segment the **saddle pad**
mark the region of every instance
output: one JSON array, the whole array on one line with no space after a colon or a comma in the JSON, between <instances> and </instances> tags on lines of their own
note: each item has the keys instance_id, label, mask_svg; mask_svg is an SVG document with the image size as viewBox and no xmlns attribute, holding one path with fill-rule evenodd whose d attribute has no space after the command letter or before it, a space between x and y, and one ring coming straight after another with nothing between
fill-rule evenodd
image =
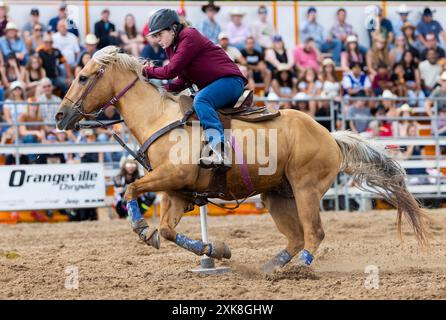
<instances>
[{"instance_id":1,"label":"saddle pad","mask_svg":"<svg viewBox=\"0 0 446 320\"><path fill-rule=\"evenodd\" d=\"M246 107L245 106L237 108L227 108L219 109L218 111L220 115L229 117L235 119L248 122L257 122L266 121L274 118L280 116L280 111L275 109L271 107L258 107L254 106ZM193 101L192 97L185 95L181 95L179 98L179 102L181 110L183 115L189 110L193 108ZM196 121L197 118L195 112L191 118Z\"/></svg>"}]
</instances>

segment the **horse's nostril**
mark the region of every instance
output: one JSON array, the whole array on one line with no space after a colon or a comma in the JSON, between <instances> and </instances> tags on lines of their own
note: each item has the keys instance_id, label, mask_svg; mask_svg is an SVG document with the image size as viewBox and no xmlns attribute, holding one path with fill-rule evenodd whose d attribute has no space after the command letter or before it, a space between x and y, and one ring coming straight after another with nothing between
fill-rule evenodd
<instances>
[{"instance_id":1,"label":"horse's nostril","mask_svg":"<svg viewBox=\"0 0 446 320\"><path fill-rule=\"evenodd\" d=\"M59 121L63 119L64 115L64 113L62 112L58 112L55 116L56 121Z\"/></svg>"}]
</instances>

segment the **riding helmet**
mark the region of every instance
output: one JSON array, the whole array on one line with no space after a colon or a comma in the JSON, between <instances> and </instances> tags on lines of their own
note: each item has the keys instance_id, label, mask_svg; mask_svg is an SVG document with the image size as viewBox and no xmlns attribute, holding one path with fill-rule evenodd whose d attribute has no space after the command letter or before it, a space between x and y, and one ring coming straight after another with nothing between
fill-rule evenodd
<instances>
[{"instance_id":1,"label":"riding helmet","mask_svg":"<svg viewBox=\"0 0 446 320\"><path fill-rule=\"evenodd\" d=\"M180 24L180 20L178 15L175 10L167 9L160 9L153 14L150 18L149 23L149 35L155 34L166 29L170 29L174 24Z\"/></svg>"}]
</instances>

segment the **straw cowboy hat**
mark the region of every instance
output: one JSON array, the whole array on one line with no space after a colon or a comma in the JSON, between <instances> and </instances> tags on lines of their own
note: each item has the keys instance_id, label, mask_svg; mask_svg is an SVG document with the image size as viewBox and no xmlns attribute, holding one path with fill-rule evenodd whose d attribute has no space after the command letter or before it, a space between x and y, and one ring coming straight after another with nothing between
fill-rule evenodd
<instances>
[{"instance_id":1,"label":"straw cowboy hat","mask_svg":"<svg viewBox=\"0 0 446 320\"><path fill-rule=\"evenodd\" d=\"M290 68L287 64L283 63L279 64L279 65L277 69L278 72L287 71L291 70L290 69Z\"/></svg>"},{"instance_id":2,"label":"straw cowboy hat","mask_svg":"<svg viewBox=\"0 0 446 320\"><path fill-rule=\"evenodd\" d=\"M0 8L4 8L6 10L4 11L9 11L9 6L7 5L5 1L0 1Z\"/></svg>"},{"instance_id":3,"label":"straw cowboy hat","mask_svg":"<svg viewBox=\"0 0 446 320\"><path fill-rule=\"evenodd\" d=\"M201 9L203 12L206 12L207 9L213 9L217 12L219 12L220 8L219 6L215 5L213 1L209 1L209 3L205 5L202 6Z\"/></svg>"},{"instance_id":4,"label":"straw cowboy hat","mask_svg":"<svg viewBox=\"0 0 446 320\"><path fill-rule=\"evenodd\" d=\"M407 29L410 28L414 30L417 28L410 22L408 21L406 22L405 22L401 28L402 33L403 32Z\"/></svg>"},{"instance_id":5,"label":"straw cowboy hat","mask_svg":"<svg viewBox=\"0 0 446 320\"><path fill-rule=\"evenodd\" d=\"M390 90L384 90L381 97L385 99L388 99L397 98L397 96L393 94Z\"/></svg>"},{"instance_id":6,"label":"straw cowboy hat","mask_svg":"<svg viewBox=\"0 0 446 320\"><path fill-rule=\"evenodd\" d=\"M100 41L99 40L94 34L87 34L84 41L85 44L92 45L96 44Z\"/></svg>"},{"instance_id":7,"label":"straw cowboy hat","mask_svg":"<svg viewBox=\"0 0 446 320\"><path fill-rule=\"evenodd\" d=\"M347 43L354 42L358 42L358 40L356 36L354 35L349 35L348 37L347 35L346 41Z\"/></svg>"},{"instance_id":8,"label":"straw cowboy hat","mask_svg":"<svg viewBox=\"0 0 446 320\"><path fill-rule=\"evenodd\" d=\"M19 30L16 24L12 22L8 22L6 26L5 31L12 30L14 30L18 31Z\"/></svg>"},{"instance_id":9,"label":"straw cowboy hat","mask_svg":"<svg viewBox=\"0 0 446 320\"><path fill-rule=\"evenodd\" d=\"M231 16L243 16L247 13L241 11L240 8L236 7L232 9L230 13Z\"/></svg>"},{"instance_id":10,"label":"straw cowboy hat","mask_svg":"<svg viewBox=\"0 0 446 320\"><path fill-rule=\"evenodd\" d=\"M412 113L413 109L408 105L410 104L405 103L397 110L398 114L400 114L407 111L407 112Z\"/></svg>"},{"instance_id":11,"label":"straw cowboy hat","mask_svg":"<svg viewBox=\"0 0 446 320\"><path fill-rule=\"evenodd\" d=\"M399 14L407 14L411 12L411 11L407 6L406 4L401 4L396 11Z\"/></svg>"},{"instance_id":12,"label":"straw cowboy hat","mask_svg":"<svg viewBox=\"0 0 446 320\"><path fill-rule=\"evenodd\" d=\"M440 77L440 80L445 81L446 81L446 71L443 71Z\"/></svg>"},{"instance_id":13,"label":"straw cowboy hat","mask_svg":"<svg viewBox=\"0 0 446 320\"><path fill-rule=\"evenodd\" d=\"M322 61L322 65L324 66L331 65L335 66L335 62L330 58L326 58Z\"/></svg>"}]
</instances>

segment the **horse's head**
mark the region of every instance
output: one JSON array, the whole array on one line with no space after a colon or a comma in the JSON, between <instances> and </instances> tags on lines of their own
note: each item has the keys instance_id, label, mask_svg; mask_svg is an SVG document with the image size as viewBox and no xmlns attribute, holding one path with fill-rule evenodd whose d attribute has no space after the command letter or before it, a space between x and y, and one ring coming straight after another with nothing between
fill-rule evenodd
<instances>
[{"instance_id":1,"label":"horse's head","mask_svg":"<svg viewBox=\"0 0 446 320\"><path fill-rule=\"evenodd\" d=\"M117 87L122 87L121 83L117 84L117 78L122 79L123 74L122 69L129 69L128 75L136 74L130 70L136 71L140 70L140 64L137 59L120 52L118 47L109 46L97 52L81 71L71 85L67 93L61 103L55 117L57 128L61 130L75 129L77 123L82 119L95 118L101 107L108 103L113 96L116 95ZM118 74L116 67L117 63L121 67Z\"/></svg>"}]
</instances>

